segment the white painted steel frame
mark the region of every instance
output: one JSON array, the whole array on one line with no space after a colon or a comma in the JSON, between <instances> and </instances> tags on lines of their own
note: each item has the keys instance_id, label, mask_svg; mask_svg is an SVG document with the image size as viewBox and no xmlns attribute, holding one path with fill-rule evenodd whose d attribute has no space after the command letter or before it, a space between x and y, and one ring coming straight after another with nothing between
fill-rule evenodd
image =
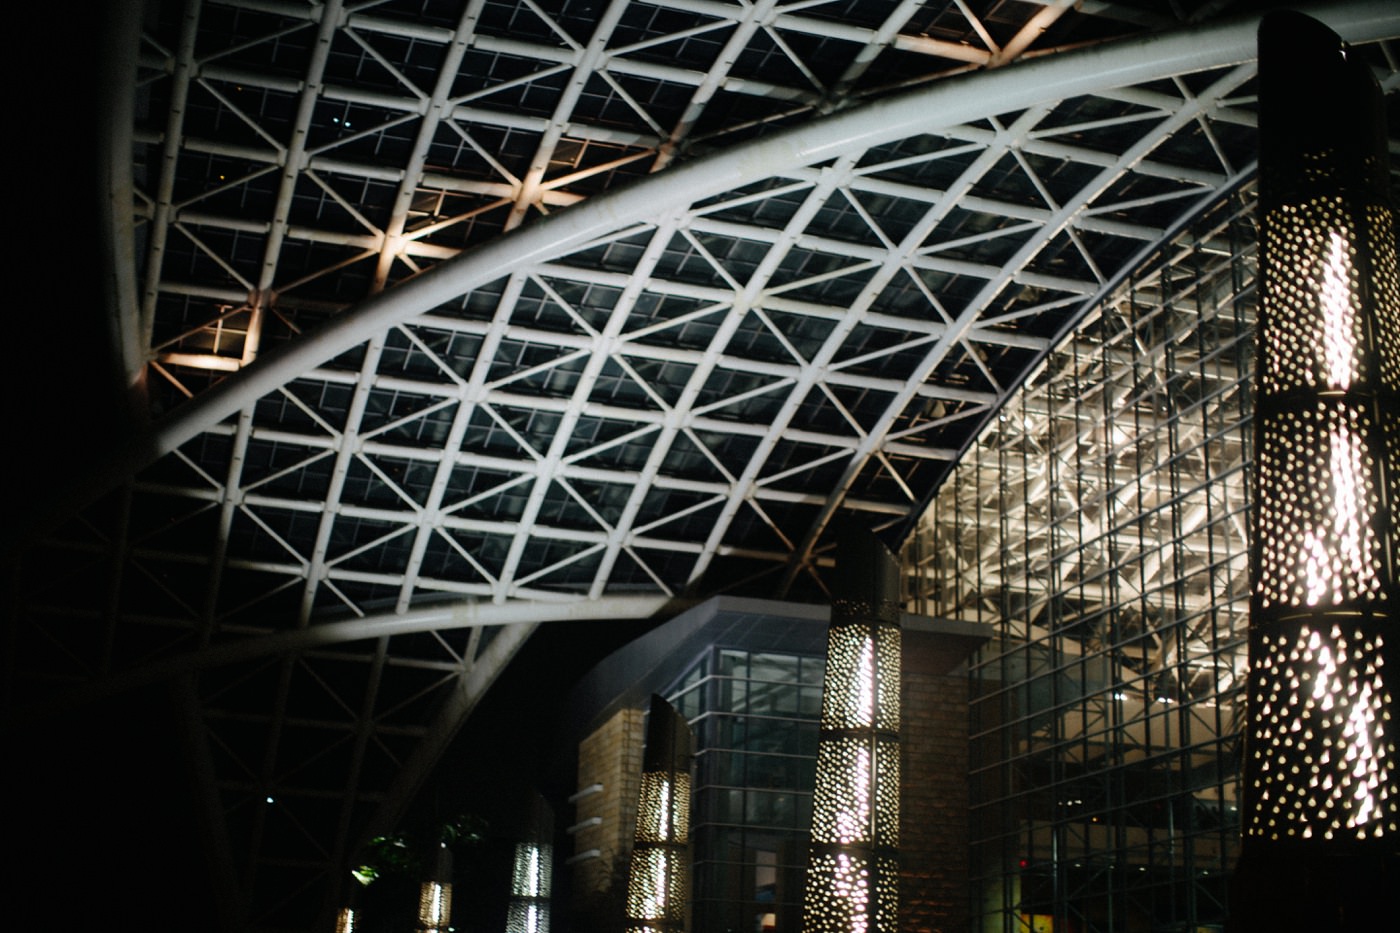
<instances>
[{"instance_id":1,"label":"white painted steel frame","mask_svg":"<svg viewBox=\"0 0 1400 933\"><path fill-rule=\"evenodd\" d=\"M556 616L650 616L673 589L639 554L644 550L690 554L692 583L722 554L730 521L749 508L776 534L770 549L743 551L785 567L787 581L812 568L823 529L840 508L896 519L918 498L904 485L904 502L851 497L851 484L874 462L903 484L892 458L949 459L957 453L895 429L913 399L964 403L964 417L984 417L1014 388L990 377L978 348L1008 345L1041 352L1046 342L987 318L987 306L1013 281L1053 289L1068 307L1101 292L1114 269L1083 279L1052 277L1026 267L1058 236L1067 234L1094 268L1077 235L1087 232L1150 244L1164 231L1103 217L1102 192L1131 171L1175 183L1161 199L1203 200L1244 173L1215 146L1218 169L1181 166L1148 155L1185 127L1250 122L1249 104L1229 97L1252 73L1254 23L1214 24L947 79L851 108L847 92L884 47L957 60L971 67L1003 65L1024 51L1064 3L1045 4L1000 49L965 3L959 3L986 49L900 33L920 4L900 3L878 30L850 26L761 3L745 8L696 0L656 3L735 25L728 48L737 55L744 37L778 29L857 42L861 49L833 86L788 87L732 77L728 52L705 74L630 57L606 44L628 2L613 0L588 45L562 48L475 33L482 3L472 0L454 28L422 27L331 4L246 3L310 19L327 49L331 34L429 35L448 49L438 84L392 94L326 84L322 54L298 80L241 73L195 55L200 3L188 3L185 39L176 50L141 50L142 66L173 77L176 100L158 146L167 164L186 151L245 158L278 175L276 205L269 225L176 203L171 173L138 199L149 271L139 298L118 264L118 312L130 380L141 380L143 354L157 379L188 363L223 366L231 373L162 420L106 472L104 484L122 482L159 457L174 455L201 472L182 448L201 437L232 436L227 471L200 487L139 478L130 493L167 495L218 511L216 551L207 557L207 602L194 608L199 648L142 667L102 673L91 695L174 675L197 697L191 673L223 664L281 656L261 762L249 762L249 794L273 789L287 766L280 733L291 719L292 681L321 661L316 647L366 640L367 688L355 718L353 766L339 792L346 802L324 864L337 865L354 843L350 803L367 795L360 774L380 731L404 730L423 737L380 802L374 828L390 829L474 705L539 621ZM375 261L374 293L320 327L267 353L257 346L264 299L280 286L281 243L288 237L340 246ZM732 421L699 396L711 374L753 367L726 346L748 313L802 313L834 325L818 351L766 366L780 414L766 423ZM291 142L257 147L187 137L178 104L199 81L240 80L290 93L297 99ZM521 116L451 97L451 78L469 47L529 58L572 76L550 117ZM410 157L399 167L363 164L307 148L305 137L317 100L338 100L422 117ZM425 157L435 129L448 124L468 142L477 124L526 128L541 135L527 176L491 182L434 174ZM153 345L154 306L161 291L220 300L251 319L237 359L198 359ZM643 131L571 122L576 97L594 74L646 76L694 86L689 106L675 126L660 126L633 100ZM672 159L719 90L788 102L793 112L840 111L688 162ZM433 185L511 204L511 233L458 254L406 231L414 193ZM382 230L360 216L362 234L295 225L287 213L295 186L320 173L355 176L394 185L394 210ZM302 591L292 629L247 630L243 641L212 643L224 573L256 569ZM225 291L160 272L166 242L204 228L266 235L260 272L252 281L205 247L239 284ZM936 191L882 179L862 159L873 147L935 131L965 143L976 157L954 185ZM607 323L565 337L512 320L521 291L559 281L597 283L622 290ZM471 373L439 383L385 376L377 365L391 333L416 341L415 326L482 339ZM1008 264L949 259L922 241L954 205L1018 219L1029 234ZM545 167L564 136L633 150L666 171L586 199L566 189L596 168L545 182ZM963 311L921 323L871 311L879 286L909 269L968 276L984 283ZM306 448L308 459L332 458L330 492L320 504L261 491L242 477L246 453L255 439ZM772 277L793 250L846 255L873 276L857 301L838 308L790 298ZM1060 100L1082 96L1129 102L1145 111L1114 119L1121 129L1142 123L1134 146L1111 154L1064 142L1038 121ZM441 449L394 445L364 427L364 408L379 390L420 394L455 408ZM632 340L625 327L635 301L657 292L705 302L720 324L703 351ZM872 221L864 243L835 238L810 226L828 198L853 191L923 204L923 222L895 243ZM533 397L490 375L496 348L504 341L552 343L564 358L585 361L575 392L563 399ZM557 414L565 420L546 450L519 439L524 457L493 462L457 453L474 413L485 412L507 431L500 405ZM422 573L425 549L444 528L500 535L513 541L502 570L479 583L430 579ZM257 402L274 394L305 406L288 388L298 383L348 384L352 400L342 429L280 434L256 423ZM435 465L426 497L391 510L341 501L349 472L381 457L424 460ZM593 379L607 367L643 360L691 367L677 401L667 404L632 370L657 407L609 409L588 397ZM413 541L404 573L350 570L329 542L341 516L394 523ZM453 469L470 463L513 475L527 499L519 521L458 518L447 496ZM550 486L621 479L634 487L614 523L594 512L592 530L552 526L538 518ZM642 468L623 476L588 466L566 445L579 419L613 416L638 425L619 442L650 444ZM285 561L254 560L227 550L233 523L268 510L320 514L311 543L284 539ZM382 671L397 664L438 671L442 710L432 724L400 722L376 707ZM919 350L916 377L884 380L851 370L840 339L857 326L900 328L910 335L885 351ZM768 454L792 438L830 450L847 464L836 489L795 492L774 484L797 467L765 476ZM647 490L669 486L693 491L720 514L704 541L668 534L665 523L636 524ZM549 566L522 576L522 558L536 542L582 543L600 562L587 590L566 596L539 585ZM847 411L850 432L794 426L801 404L815 392L843 411L833 388L878 389L891 399L876 422L864 425ZM465 645L442 643L439 659L395 650L407 632L450 632L462 623L417 604L433 593L473 598L480 621ZM398 591L392 612L368 611L343 598L358 621L312 624L318 591L341 580L392 584ZM781 228L718 220L716 205L755 197L748 187L773 178L801 204ZM1317 14L1353 42L1372 41L1400 33L1393 4L1325 4ZM1007 155L1043 195L1044 208L986 197L971 190L990 168ZM1055 204L1023 153L1095 167L1098 175L1067 202ZM630 275L569 265L570 252L632 236L648 241ZM659 279L652 272L675 237L685 238L725 287ZM702 245L703 236L763 243L764 257L750 277L738 282ZM661 468L678 437L711 456L723 481L681 480ZM997 389L975 391L926 382L950 352L967 352ZM612 569L624 555L649 571L658 593L618 603L607 592ZM433 312L502 278L506 283L490 322L466 321ZM1169 95L1135 85L1238 64L1204 93ZM752 436L758 443L738 471L725 468L700 438L704 433ZM765 502L814 505L818 517L795 539L764 513ZM185 724L198 760L209 761L210 721L230 712L205 689L205 716ZM192 559L135 542L123 544L135 565ZM114 238L132 242L119 218L131 196L113 172ZM355 373L329 367L327 361L360 345L368 347ZM1086 12L1141 21L1141 11L1099 2ZM129 134L129 110L111 111L113 135ZM204 799L216 800L220 778L203 767ZM434 261L437 267L389 286L396 264L416 272ZM1019 111L1018 119L989 131L983 120ZM483 652L479 625L498 630ZM238 903L247 895L231 884L223 900ZM532 208L549 216L521 224Z\"/></svg>"},{"instance_id":2,"label":"white painted steel frame","mask_svg":"<svg viewBox=\"0 0 1400 933\"><path fill-rule=\"evenodd\" d=\"M866 150L873 146L1045 103L1254 59L1254 20L1222 26L1215 25L1081 50L1078 54L1028 62L1018 67L939 82L895 98L887 98L676 167L638 183L594 197L570 210L464 253L337 316L313 334L278 349L210 389L158 425L147 459L168 453L213 424L337 354L370 340L388 327L440 306L507 273L558 257L601 236L723 192L742 188L791 166L808 166ZM1368 42L1392 37L1397 17L1389 3L1373 2L1330 6L1314 11L1350 42Z\"/></svg>"}]
</instances>

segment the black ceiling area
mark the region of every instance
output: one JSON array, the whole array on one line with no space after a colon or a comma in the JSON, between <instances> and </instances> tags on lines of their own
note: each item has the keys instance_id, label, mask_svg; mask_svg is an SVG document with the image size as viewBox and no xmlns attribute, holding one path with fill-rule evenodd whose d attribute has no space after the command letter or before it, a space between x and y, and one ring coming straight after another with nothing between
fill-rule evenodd
<instances>
[{"instance_id":1,"label":"black ceiling area","mask_svg":"<svg viewBox=\"0 0 1400 933\"><path fill-rule=\"evenodd\" d=\"M5 528L4 722L33 797L15 810L47 839L31 870L44 878L80 864L97 916L142 909L145 927L291 931L327 922L346 866L367 838L402 825L477 717L504 715L487 691L508 677L559 687L619 638L715 594L824 602L837 530L858 523L897 546L963 451L1075 323L1197 214L1252 184L1256 162L1254 32L1265 3L1189 0L152 0L108 5L106 19L72 28L63 61L45 41L20 54L44 84L71 89L20 104L42 133L11 183L41 237L11 250L53 253L22 273L43 282L6 350L19 426ZM1365 56L1387 93L1400 89L1400 4L1336 2L1310 8ZM42 16L47 34L69 33L62 11Z\"/></svg>"}]
</instances>

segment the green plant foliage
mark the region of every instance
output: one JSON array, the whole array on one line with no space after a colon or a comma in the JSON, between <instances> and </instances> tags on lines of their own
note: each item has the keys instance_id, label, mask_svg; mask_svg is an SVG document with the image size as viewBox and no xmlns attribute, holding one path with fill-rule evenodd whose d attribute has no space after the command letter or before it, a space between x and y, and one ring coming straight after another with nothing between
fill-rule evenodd
<instances>
[{"instance_id":1,"label":"green plant foliage","mask_svg":"<svg viewBox=\"0 0 1400 933\"><path fill-rule=\"evenodd\" d=\"M474 846L482 842L485 838L488 824L485 819L474 813L462 813L442 825L440 841L455 851Z\"/></svg>"}]
</instances>

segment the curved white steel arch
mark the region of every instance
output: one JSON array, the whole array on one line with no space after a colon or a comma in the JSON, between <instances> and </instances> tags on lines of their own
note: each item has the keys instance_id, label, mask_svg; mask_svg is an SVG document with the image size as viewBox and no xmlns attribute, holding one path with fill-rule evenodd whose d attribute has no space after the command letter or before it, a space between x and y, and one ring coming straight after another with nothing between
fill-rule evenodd
<instances>
[{"instance_id":1,"label":"curved white steel arch","mask_svg":"<svg viewBox=\"0 0 1400 933\"><path fill-rule=\"evenodd\" d=\"M397 324L508 274L555 257L606 233L774 175L776 169L817 163L897 139L1044 102L1254 60L1256 17L1229 23L1128 40L943 81L909 93L877 101L668 169L640 182L606 192L459 255L338 315L314 333L273 350L158 422L151 435L124 459L125 472L131 472L180 446L204 430L299 375ZM1400 13L1393 4L1373 0L1336 6L1327 4L1305 9L1352 42L1374 41L1400 34Z\"/></svg>"},{"instance_id":2,"label":"curved white steel arch","mask_svg":"<svg viewBox=\"0 0 1400 933\"><path fill-rule=\"evenodd\" d=\"M682 610L691 603L665 596L637 595L550 602L522 600L499 604L473 600L397 613L391 612L211 645L112 674L66 693L60 700L41 703L11 715L8 723L17 725L55 715L66 709L78 708L110 696L217 667L359 641L419 633L500 627L519 630L510 639L518 647L539 624L563 621L578 622L645 619L668 609ZM477 678L485 677L488 686L510 658L477 658Z\"/></svg>"},{"instance_id":3,"label":"curved white steel arch","mask_svg":"<svg viewBox=\"0 0 1400 933\"><path fill-rule=\"evenodd\" d=\"M567 253L592 242L621 242L619 231L629 230L656 238L654 222L663 215L682 218L680 230L691 239L758 239L768 251L785 250L792 244L777 242L789 232L756 220L753 224L727 221L708 213L714 203L692 210L691 205L698 197L739 188L740 195L723 199L737 203L747 197L765 197L776 192L743 193L746 184L780 176L795 198L805 198L827 169L811 167L838 158L855 162L865 147L925 132L947 137L950 145L965 144L969 151L993 145L994 130L959 121L983 121L991 110L1016 109L1020 101L1054 100L1079 94L1097 104L1128 103L1149 112L1154 123L1185 105L1169 95L1128 86L1152 78L1253 59L1253 24L1238 22L1228 26L1206 28L1173 38L1128 41L1120 46L1024 61L1012 70L943 78L927 89L852 109L758 141L730 148L722 154L690 163L677 163L664 172L538 221L464 255L427 241L408 241L399 257L405 263L414 258L445 261L438 270L387 289L382 296L360 302L318 331L233 374L225 384L198 396L140 441L150 446L133 450L125 462L116 462L109 477L114 481L194 438L195 443L179 452L184 457L197 446L217 447L227 439L234 452L227 466L213 459L207 487L189 478L183 487L160 487L169 474L150 474L134 483L137 496L168 495L196 509L215 502L220 512L217 549L210 551L207 590L212 595L200 612L200 633L231 640L208 655L197 652L160 657L178 677L179 672L203 671L205 722L194 723L190 731L215 733L220 716L227 714L260 715L267 710L242 707L216 693L219 676L238 667L237 656L255 661L251 666L266 665L269 658L288 670L300 664L310 672L315 665L329 665L327 658L340 652L315 647L317 639L349 636L353 631L378 640L372 659L355 645L353 662L367 669L368 698L362 704L362 719L355 726L357 749L370 745L368 737L387 703L379 703L372 696L379 689L381 665L415 660L410 654L414 638L391 638L390 634L409 630L395 627L396 622L418 617L415 600L470 595L482 600L483 624L495 627L497 640L477 655L477 642L467 640L467 649L456 660L461 663L442 681L440 693L449 695L414 755L414 764L396 781L379 823L392 823L395 808L402 805L471 707L470 697L478 696L511 659L510 645L518 645L531 626L507 623L514 610L528 611L534 600L547 597L546 587L533 580L542 572L527 566L511 586L431 578L418 547L396 566L380 567L374 573L339 563L344 551L324 553L315 561L311 544L290 537L292 546L275 567L266 557L228 546L231 522L278 509L318 515L323 529L333 521L364 519L406 527L405 540L423 542L444 529L452 530L466 521L450 511L460 500L442 494L442 480L457 466L480 452L455 451L453 440L465 420L459 408L452 432L438 446L397 450L384 438L363 439L374 433L359 415L350 415L345 432L317 434L313 429L298 434L295 426L267 417L258 421L248 417L254 402L281 401L277 390L311 382L333 384L332 388L374 382L374 392L416 392L409 377L371 371L374 367L336 371L319 365L348 347L440 326L458 335L480 330L484 335L499 324L518 342L548 342L544 333L527 333L528 325L512 314L511 297L501 298L491 322L450 320L450 312L430 313L443 302L479 288L484 293L513 271L512 280L568 281L570 284L597 282L621 290L628 282L603 281L609 277L625 280L632 278L626 271L569 268ZM679 477L654 468L660 456L639 467L625 478L637 486L704 494L741 520L799 499L828 518L837 508L854 509L876 520L896 520L892 515L900 506L899 496L862 500L861 490L846 497L843 488L862 463L876 467L882 457L955 456L955 450L930 434L926 445L909 442L923 439L870 430L870 421L843 437L843 422L829 418L790 435L801 435L813 447L841 448L829 456L848 470L832 492L832 484L800 491L781 485L781 478L808 464L772 466L750 457L748 472L733 468L733 475L707 481ZM366 463L378 456L432 462L435 458L440 466L424 508L400 502L378 509L345 501L338 492L318 502L315 495L299 498L260 484L266 476L237 467L248 450L248 439L306 450L308 459L326 452L343 463L355 464L358 453ZM348 582L396 583L402 616L386 617L368 603L363 610L372 614L346 623L317 624L289 635L279 625L306 624L307 618L266 617L220 631L212 594L220 589L219 573L254 570L304 588L308 601L314 586L332 590ZM635 500L610 527L598 518L597 527L552 527L537 521L528 532L532 545L544 549L556 542L585 543L590 550L608 549L601 566L616 558L621 538L671 552L672 555L687 547L687 558L707 547L703 540L684 540L685 534L634 515ZM812 388L811 395L833 388L854 391L869 389L882 398L910 389L922 395L913 406L918 407L926 397L931 408L939 396L974 393L954 385L895 385L899 381L874 372L875 366L841 370L847 359L822 372L819 358L786 360L772 366L787 384ZM559 486L592 481L601 486L608 479L596 464L581 464L557 456L532 462L521 452L520 466L514 470L503 454L497 461L479 464L513 479L527 491L534 482L536 492L552 475ZM1389 4L1318 5L1313 12L1355 41L1400 33ZM883 247L869 234L858 243L848 229L846 241L815 228L798 229L795 234L797 248L833 256L849 249L850 259L866 263L878 272L882 264L897 263L902 254L886 241ZM811 525L796 521L785 527L789 541L760 551L751 540L743 542L744 557L777 569L786 556L790 573L798 573L810 564L810 555L822 531L821 517ZM1157 243L1168 232L1123 221L1117 205L1090 202L1086 212L1075 215L1069 234L1096 232L1139 243ZM414 181L392 165L356 164L343 150L310 155L305 176L340 171L357 179L373 178L402 192L413 189ZM900 198L916 203L918 211L957 195L889 180L877 174L850 174L847 187L833 186L848 195ZM1210 187L1227 183L1229 172L1173 164L1172 157L1153 164L1150 159L1135 164L1136 178L1167 179L1180 183L1189 198L1201 198ZM1029 136L1016 148L1028 155L1063 161L1073 168L1098 170L1106 158L1111 164L1123 150L1096 153L1069 145L1049 129L1046 136ZM962 341L970 352L995 345L1001 339L1033 352L1045 339L1016 329L1014 322L985 319L992 314L985 311L980 319L974 309L969 319L959 315L959 326L966 327L968 320L977 319ZM975 205L978 198L958 199L960 205L986 215L1006 215L1042 231L1030 233L1034 244L1047 247L1050 231L1045 226L1060 205L1029 208L1012 196ZM957 270L978 288L1001 280L1001 269L978 256L947 260L948 253L914 251L910 265L935 271ZM734 327L742 312L718 279L703 286L674 280L647 283L646 288L664 296L672 294L727 307L714 316ZM878 313L867 313L861 323L868 328L906 328L917 333L906 338L907 348L928 351L954 328L932 314L917 323ZM297 227L293 235L315 243L377 252L382 264L390 257L391 243L375 240L376 233ZM268 733L273 736L256 767L268 772L259 779L276 777L271 763L288 763L297 760L287 749L276 747L276 734L284 724L307 714L285 697L271 702ZM189 204L168 219L204 232L248 230L258 218L220 216L217 208L206 203ZM829 307L805 306L783 289L788 282L771 289L760 288L762 308L836 322L846 319L851 309L834 302ZM638 447L676 422L672 406L640 407L624 413L622 407L613 410L634 423ZM178 274L157 284L170 295L199 293L210 304L226 301L238 305L249 298L234 287L220 292L217 280L180 281ZM527 389L492 389L491 404L550 413L578 412L581 409L561 396L541 397L529 405L524 401ZM634 344L635 350L616 355L636 363L640 357L658 366L671 362L692 365L700 352L673 345ZM469 173L421 179L423 188L456 186L485 197L499 197L509 187L496 178L469 177ZM756 417L728 426L730 435L767 446L789 439ZM564 599L588 612L584 589L592 593L615 592L609 585L618 581L603 569L573 592L557 592ZM197 152L239 157L237 144L190 138L172 143L182 154ZM133 574L145 566L178 564L192 555L138 551L138 544L131 544ZM605 355L602 341L575 332L557 338L556 349ZM688 422L695 429L722 434L723 407L700 406ZM1094 291L1093 276L1079 275L1077 281L1065 276L1059 281L1071 295L1060 300L1063 308ZM448 377L431 387L425 380L424 397L432 396L433 404L449 405L460 389ZM1209 113L1213 125L1248 122L1248 102ZM500 539L514 534L517 524L511 518L474 519L475 531L483 526ZM771 98L791 101L804 115L821 106L808 91L802 97L784 96L791 88L776 88ZM204 9L229 7L293 9L321 9L320 5L211 2ZM565 188L549 189L539 199L550 208L584 197ZM715 360L716 371L743 371L747 361L740 352ZM343 87L325 89L325 100L360 100L371 105L370 94L346 95ZM579 137L585 140L609 138L601 124L576 125ZM407 114L408 94L381 94L383 105ZM961 398L989 412L996 405L997 393L982 392L985 398ZM810 27L833 34L855 28L812 19ZM512 40L478 34L472 41L503 49ZM119 676L164 676L158 668L139 667L125 670ZM461 28L440 30L438 41L466 41ZM135 143L152 151L162 148L151 138L149 126ZM628 72L645 71L638 61L622 58L612 60ZM345 794L348 800L361 791L356 777L345 780ZM219 70L218 62L193 61L209 77ZM773 388L773 397L791 403L794 394L784 388ZM501 112L476 109L473 113L489 124ZM634 132L635 146L654 146L658 141ZM147 621L139 617L119 617L122 624L138 626ZM137 352L149 352L145 336L136 337ZM296 298L295 290L281 296L286 308ZM266 77L268 82L297 83L283 76ZM242 157L258 163L258 154L248 151ZM299 88L283 87L281 92L296 96ZM400 30L408 28L402 23L379 23ZM119 210L127 210L119 195L113 203ZM894 46L911 41L909 36L898 36ZM226 360L231 370L240 365L235 357ZM770 95L750 90L750 99ZM342 606L327 610L323 604L317 618ZM1129 138L1132 132L1117 132L1117 138ZM349 611L360 611L348 598ZM697 7L688 0L677 7ZM348 816L340 831L348 832ZM713 536L717 547L723 534Z\"/></svg>"}]
</instances>

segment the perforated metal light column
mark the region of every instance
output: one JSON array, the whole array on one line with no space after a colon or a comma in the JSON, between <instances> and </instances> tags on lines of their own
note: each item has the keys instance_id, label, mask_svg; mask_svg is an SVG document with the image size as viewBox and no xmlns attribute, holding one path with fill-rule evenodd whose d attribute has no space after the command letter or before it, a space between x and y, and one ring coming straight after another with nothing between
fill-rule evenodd
<instances>
[{"instance_id":1,"label":"perforated metal light column","mask_svg":"<svg viewBox=\"0 0 1400 933\"><path fill-rule=\"evenodd\" d=\"M651 700L626 901L628 933L677 933L687 928L689 881L689 833L693 736L684 718L663 698L653 695Z\"/></svg>"},{"instance_id":2,"label":"perforated metal light column","mask_svg":"<svg viewBox=\"0 0 1400 933\"><path fill-rule=\"evenodd\" d=\"M358 917L356 910L352 907L343 907L338 911L335 923L335 933L356 933Z\"/></svg>"},{"instance_id":3,"label":"perforated metal light column","mask_svg":"<svg viewBox=\"0 0 1400 933\"><path fill-rule=\"evenodd\" d=\"M874 933L896 929L898 896L899 742L901 644L898 563L872 535L846 532L839 546L824 684L810 851L803 906L803 930L809 933Z\"/></svg>"},{"instance_id":4,"label":"perforated metal light column","mask_svg":"<svg viewBox=\"0 0 1400 933\"><path fill-rule=\"evenodd\" d=\"M1342 929L1364 892L1351 880L1393 858L1400 835L1400 777L1393 709L1397 678L1395 499L1400 475L1400 291L1380 94L1367 68L1322 24L1295 13L1268 16L1260 27L1261 244L1255 440L1256 500L1243 825L1244 845L1234 914L1238 928Z\"/></svg>"},{"instance_id":5,"label":"perforated metal light column","mask_svg":"<svg viewBox=\"0 0 1400 933\"><path fill-rule=\"evenodd\" d=\"M439 844L433 856L433 862L429 877L422 882L420 889L417 929L421 933L447 933L451 925L452 889L452 854L445 844Z\"/></svg>"},{"instance_id":6,"label":"perforated metal light column","mask_svg":"<svg viewBox=\"0 0 1400 933\"><path fill-rule=\"evenodd\" d=\"M527 826L515 848L512 877L511 897L507 910L506 933L549 933L553 862L553 813L547 802L537 794L531 806Z\"/></svg>"}]
</instances>

